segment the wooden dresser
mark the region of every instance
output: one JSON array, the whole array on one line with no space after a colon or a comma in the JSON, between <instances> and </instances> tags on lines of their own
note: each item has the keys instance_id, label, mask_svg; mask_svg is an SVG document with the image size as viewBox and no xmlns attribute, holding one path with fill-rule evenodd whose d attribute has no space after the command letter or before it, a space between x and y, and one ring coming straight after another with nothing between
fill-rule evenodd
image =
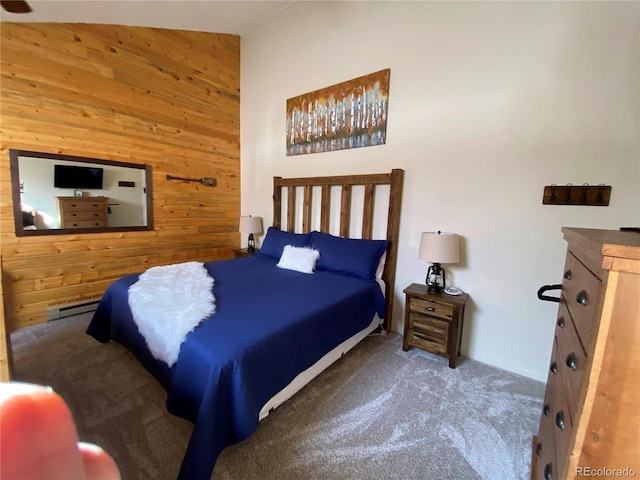
<instances>
[{"instance_id":1,"label":"wooden dresser","mask_svg":"<svg viewBox=\"0 0 640 480\"><path fill-rule=\"evenodd\" d=\"M57 197L60 228L83 228L106 227L107 223L108 198L104 197Z\"/></svg>"},{"instance_id":2,"label":"wooden dresser","mask_svg":"<svg viewBox=\"0 0 640 480\"><path fill-rule=\"evenodd\" d=\"M590 477L601 478L632 477L640 474L640 233L605 230L563 228L564 237L568 244L547 385L538 432L533 441L531 478L543 480Z\"/></svg>"}]
</instances>

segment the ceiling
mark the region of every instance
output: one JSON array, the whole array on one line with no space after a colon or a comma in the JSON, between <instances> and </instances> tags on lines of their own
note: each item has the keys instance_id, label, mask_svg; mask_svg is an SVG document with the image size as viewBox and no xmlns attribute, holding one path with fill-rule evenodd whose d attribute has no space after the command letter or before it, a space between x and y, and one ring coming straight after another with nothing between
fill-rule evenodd
<instances>
[{"instance_id":1,"label":"ceiling","mask_svg":"<svg viewBox=\"0 0 640 480\"><path fill-rule=\"evenodd\" d=\"M257 27L271 17L293 4L297 0L230 0L226 1L190 0L27 0L33 11L25 14L14 14L0 10L0 20L4 22L93 23L151 27L212 32L242 35Z\"/></svg>"}]
</instances>

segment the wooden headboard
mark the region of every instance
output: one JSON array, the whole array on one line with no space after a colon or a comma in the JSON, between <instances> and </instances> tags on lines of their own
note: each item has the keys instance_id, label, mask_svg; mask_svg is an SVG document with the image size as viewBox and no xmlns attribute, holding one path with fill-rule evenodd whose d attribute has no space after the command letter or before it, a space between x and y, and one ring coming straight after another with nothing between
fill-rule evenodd
<instances>
[{"instance_id":1,"label":"wooden headboard","mask_svg":"<svg viewBox=\"0 0 640 480\"><path fill-rule=\"evenodd\" d=\"M387 304L383 328L390 330L393 310L396 268L404 170L394 168L391 173L299 178L290 178L274 177L274 206L273 224L275 228L282 229L283 204L282 206L283 189L287 188L286 223L285 230L295 232L296 219L301 218L296 211L298 204L296 197L299 188L303 193L300 233L310 232L314 205L320 205L320 224L318 230L329 234L332 212L339 215L339 235L343 237L351 237L352 189L358 186L364 187L364 196L362 218L362 230L360 235L353 235L357 238L371 239L373 234L375 196L378 185L389 185L388 212L386 218L386 238L389 242L383 276L386 288L385 295ZM331 209L331 187L340 187L340 208ZM319 200L314 193L314 187L320 187L321 194Z\"/></svg>"}]
</instances>

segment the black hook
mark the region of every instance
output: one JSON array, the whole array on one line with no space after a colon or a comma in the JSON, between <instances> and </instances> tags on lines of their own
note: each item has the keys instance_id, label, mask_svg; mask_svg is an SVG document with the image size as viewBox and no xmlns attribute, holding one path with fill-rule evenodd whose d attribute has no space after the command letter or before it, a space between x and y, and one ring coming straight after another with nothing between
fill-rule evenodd
<instances>
[{"instance_id":1,"label":"black hook","mask_svg":"<svg viewBox=\"0 0 640 480\"><path fill-rule=\"evenodd\" d=\"M583 186L582 192L580 197L580 201L581 203L585 203L587 198L587 191L588 183L584 183Z\"/></svg>"},{"instance_id":2,"label":"black hook","mask_svg":"<svg viewBox=\"0 0 640 480\"><path fill-rule=\"evenodd\" d=\"M560 298L548 296L549 295L544 295L547 291L554 290L559 290L562 288L562 284L554 284L552 285L545 285L539 288L537 293L538 299L545 301L556 302L560 302Z\"/></svg>"}]
</instances>

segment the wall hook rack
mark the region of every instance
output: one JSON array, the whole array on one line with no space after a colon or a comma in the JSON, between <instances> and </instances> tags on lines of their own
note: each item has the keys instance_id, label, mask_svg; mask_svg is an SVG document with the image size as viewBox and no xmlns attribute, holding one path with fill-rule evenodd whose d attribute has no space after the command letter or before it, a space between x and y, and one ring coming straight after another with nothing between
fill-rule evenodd
<instances>
[{"instance_id":1,"label":"wall hook rack","mask_svg":"<svg viewBox=\"0 0 640 480\"><path fill-rule=\"evenodd\" d=\"M178 180L190 182L197 182L202 184L206 186L216 186L218 181L214 178L209 177L197 178L187 178L183 177L173 176L167 174L166 177L167 180Z\"/></svg>"},{"instance_id":2,"label":"wall hook rack","mask_svg":"<svg viewBox=\"0 0 640 480\"><path fill-rule=\"evenodd\" d=\"M585 184L579 186L575 186L571 184L563 185L558 185L554 184L544 187L543 199L542 203L548 205L575 205L598 206L608 206L609 204L612 187L603 184L597 185Z\"/></svg>"}]
</instances>

